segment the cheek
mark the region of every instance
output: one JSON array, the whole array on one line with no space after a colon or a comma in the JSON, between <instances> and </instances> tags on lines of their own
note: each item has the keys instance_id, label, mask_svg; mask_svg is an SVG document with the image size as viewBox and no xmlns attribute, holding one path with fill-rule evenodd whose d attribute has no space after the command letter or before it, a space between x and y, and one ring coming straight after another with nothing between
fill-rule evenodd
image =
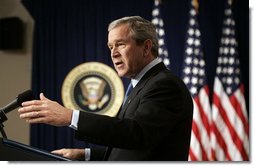
<instances>
[{"instance_id":1,"label":"cheek","mask_svg":"<svg viewBox=\"0 0 254 166\"><path fill-rule=\"evenodd\" d=\"M127 50L123 50L119 53L122 55L122 59L124 62L126 66L125 66L128 71L132 73L136 73L142 63L143 59L141 50L139 49L125 49Z\"/></svg>"},{"instance_id":2,"label":"cheek","mask_svg":"<svg viewBox=\"0 0 254 166\"><path fill-rule=\"evenodd\" d=\"M142 61L143 61L141 56L142 55L136 52L135 54L131 54L128 58L127 60L128 66L131 71L135 73L140 71L138 71L140 67L141 65L142 67Z\"/></svg>"},{"instance_id":3,"label":"cheek","mask_svg":"<svg viewBox=\"0 0 254 166\"><path fill-rule=\"evenodd\" d=\"M128 51L122 51L120 52L122 60L125 64L125 65L129 66L130 62L132 58L132 54Z\"/></svg>"}]
</instances>

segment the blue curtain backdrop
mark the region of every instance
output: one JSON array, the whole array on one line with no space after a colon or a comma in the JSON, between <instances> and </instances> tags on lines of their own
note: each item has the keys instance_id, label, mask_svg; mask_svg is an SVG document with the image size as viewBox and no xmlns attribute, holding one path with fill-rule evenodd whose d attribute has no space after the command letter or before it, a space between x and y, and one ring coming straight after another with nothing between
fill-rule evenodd
<instances>
[{"instance_id":1,"label":"blue curtain backdrop","mask_svg":"<svg viewBox=\"0 0 254 166\"><path fill-rule=\"evenodd\" d=\"M147 19L151 20L152 14L153 0L21 0L35 20L33 51L32 88L37 97L40 92L44 92L46 96L61 103L61 89L63 81L67 74L74 67L84 62L95 61L101 62L112 66L110 55L107 45L107 26L111 21L120 17L134 15L139 15ZM225 0L199 0L199 19L207 71L209 88L212 93L215 72L217 63L217 59L221 34L222 19L224 10ZM171 63L171 70L179 76L181 75L185 40L188 18L189 4L189 0L163 0L161 12L164 20L164 28L166 32L166 40ZM67 127L55 127L39 124L41 125L31 125L31 145L37 147L47 150L51 150L64 147L82 147L91 145L75 140L73 131ZM236 22L239 47L241 66L246 93L247 109L249 104L249 39L249 32L248 1L234 0L234 13ZM127 84L128 80L124 79L125 87Z\"/></svg>"}]
</instances>

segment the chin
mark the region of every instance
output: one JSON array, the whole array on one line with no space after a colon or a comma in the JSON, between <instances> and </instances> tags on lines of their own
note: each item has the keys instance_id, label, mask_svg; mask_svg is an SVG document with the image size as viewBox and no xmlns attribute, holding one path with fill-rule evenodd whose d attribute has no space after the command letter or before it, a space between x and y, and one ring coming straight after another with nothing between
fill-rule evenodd
<instances>
[{"instance_id":1,"label":"chin","mask_svg":"<svg viewBox=\"0 0 254 166\"><path fill-rule=\"evenodd\" d=\"M127 77L126 73L125 72L117 71L119 77Z\"/></svg>"},{"instance_id":2,"label":"chin","mask_svg":"<svg viewBox=\"0 0 254 166\"><path fill-rule=\"evenodd\" d=\"M123 77L124 75L124 74L118 71L117 72L119 77Z\"/></svg>"}]
</instances>

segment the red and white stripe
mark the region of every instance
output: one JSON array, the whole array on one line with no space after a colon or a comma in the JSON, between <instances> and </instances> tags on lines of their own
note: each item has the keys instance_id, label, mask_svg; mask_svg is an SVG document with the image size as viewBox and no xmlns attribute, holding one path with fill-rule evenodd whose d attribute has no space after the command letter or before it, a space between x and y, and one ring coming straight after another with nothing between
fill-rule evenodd
<instances>
[{"instance_id":1,"label":"red and white stripe","mask_svg":"<svg viewBox=\"0 0 254 166\"><path fill-rule=\"evenodd\" d=\"M221 81L217 77L215 78L213 99L212 112L212 125L211 129L212 131L211 135L212 157L213 160L225 161L229 160L230 161L238 161L249 160L249 131L247 111L245 105L245 101L243 93L243 85L238 89L230 96L227 95L223 88Z\"/></svg>"},{"instance_id":2,"label":"red and white stripe","mask_svg":"<svg viewBox=\"0 0 254 166\"><path fill-rule=\"evenodd\" d=\"M193 102L194 103L193 118L192 126L191 139L189 155L189 160L194 161L205 161L210 160L210 151L211 153L209 141L210 143L210 134L211 112L209 100L209 90L207 85L200 89L199 94L194 97Z\"/></svg>"}]
</instances>

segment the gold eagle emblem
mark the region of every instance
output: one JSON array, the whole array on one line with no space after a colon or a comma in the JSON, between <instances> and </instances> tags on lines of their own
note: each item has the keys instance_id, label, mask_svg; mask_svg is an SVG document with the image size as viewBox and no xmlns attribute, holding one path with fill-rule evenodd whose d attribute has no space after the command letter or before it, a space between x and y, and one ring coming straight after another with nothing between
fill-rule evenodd
<instances>
[{"instance_id":1,"label":"gold eagle emblem","mask_svg":"<svg viewBox=\"0 0 254 166\"><path fill-rule=\"evenodd\" d=\"M101 109L104 104L109 100L109 96L108 94L104 94L104 90L106 85L106 82L103 80L96 77L90 77L86 79L84 79L81 83L80 81L80 86L82 94L82 97L79 98L80 102L84 104L86 107L88 104L89 109L92 110L96 110L97 108Z\"/></svg>"},{"instance_id":2,"label":"gold eagle emblem","mask_svg":"<svg viewBox=\"0 0 254 166\"><path fill-rule=\"evenodd\" d=\"M65 107L72 109L76 109L82 111L111 116L116 116L122 104L124 96L124 89L122 81L114 70L110 67L102 63L96 62L88 62L79 65L72 69L67 75L63 83L62 88L62 100Z\"/></svg>"}]
</instances>

